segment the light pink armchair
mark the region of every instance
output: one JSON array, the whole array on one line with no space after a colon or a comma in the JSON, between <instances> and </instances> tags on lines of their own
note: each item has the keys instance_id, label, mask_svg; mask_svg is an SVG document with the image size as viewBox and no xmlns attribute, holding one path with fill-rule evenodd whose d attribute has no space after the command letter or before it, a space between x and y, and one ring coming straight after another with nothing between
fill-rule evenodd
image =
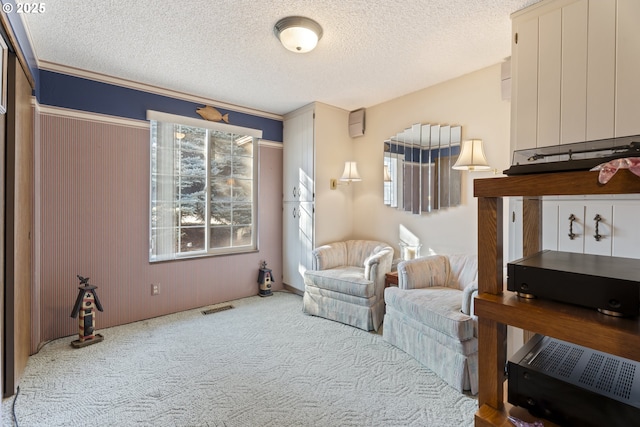
<instances>
[{"instance_id":1,"label":"light pink armchair","mask_svg":"<svg viewBox=\"0 0 640 427\"><path fill-rule=\"evenodd\" d=\"M303 311L308 314L322 317L357 327L364 330L378 330L383 319L385 307L384 302L385 274L390 271L393 257L393 248L383 242L364 240L350 240L342 242L337 242L321 246L313 250L314 260L313 270L307 270L304 275L305 289L303 300Z\"/></svg>"},{"instance_id":2,"label":"light pink armchair","mask_svg":"<svg viewBox=\"0 0 640 427\"><path fill-rule=\"evenodd\" d=\"M385 289L386 314L384 318L383 339L406 352L430 369L459 391L469 390L476 395L478 387L477 320L473 313L473 299L477 292L477 257L473 255L435 255L402 262L398 266L398 286Z\"/></svg>"}]
</instances>

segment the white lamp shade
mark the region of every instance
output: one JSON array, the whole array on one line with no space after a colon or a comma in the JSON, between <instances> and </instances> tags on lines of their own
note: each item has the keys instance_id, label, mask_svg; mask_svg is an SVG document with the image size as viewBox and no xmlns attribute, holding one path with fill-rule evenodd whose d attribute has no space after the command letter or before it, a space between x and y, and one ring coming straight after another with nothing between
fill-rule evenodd
<instances>
[{"instance_id":1,"label":"white lamp shade","mask_svg":"<svg viewBox=\"0 0 640 427\"><path fill-rule=\"evenodd\" d=\"M275 33L285 48L293 52L300 53L305 53L314 49L322 36L322 29L318 23L308 18L297 16L293 16L284 18L277 22L274 28Z\"/></svg>"},{"instance_id":2,"label":"white lamp shade","mask_svg":"<svg viewBox=\"0 0 640 427\"><path fill-rule=\"evenodd\" d=\"M463 141L461 152L456 162L452 167L453 169L460 170L478 171L489 170L491 169L486 159L483 148L483 141L479 139L473 139L471 140Z\"/></svg>"},{"instance_id":3,"label":"white lamp shade","mask_svg":"<svg viewBox=\"0 0 640 427\"><path fill-rule=\"evenodd\" d=\"M362 180L358 173L357 168L356 162L350 161L345 162L345 167L342 175L339 181L360 181Z\"/></svg>"}]
</instances>

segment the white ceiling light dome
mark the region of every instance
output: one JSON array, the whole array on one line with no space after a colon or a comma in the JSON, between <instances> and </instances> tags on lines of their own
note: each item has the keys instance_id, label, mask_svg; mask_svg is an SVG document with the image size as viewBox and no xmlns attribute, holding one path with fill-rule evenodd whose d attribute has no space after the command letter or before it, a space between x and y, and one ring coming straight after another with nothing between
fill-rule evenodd
<instances>
[{"instance_id":1,"label":"white ceiling light dome","mask_svg":"<svg viewBox=\"0 0 640 427\"><path fill-rule=\"evenodd\" d=\"M300 16L290 16L282 19L277 22L274 27L274 32L285 48L293 52L300 53L305 53L314 49L321 38L323 33L322 27L315 20Z\"/></svg>"}]
</instances>

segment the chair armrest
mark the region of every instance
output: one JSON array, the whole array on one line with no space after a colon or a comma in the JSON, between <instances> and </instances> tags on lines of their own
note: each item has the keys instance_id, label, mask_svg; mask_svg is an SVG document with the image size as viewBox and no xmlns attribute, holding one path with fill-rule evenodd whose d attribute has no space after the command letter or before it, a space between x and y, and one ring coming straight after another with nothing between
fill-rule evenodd
<instances>
[{"instance_id":1,"label":"chair armrest","mask_svg":"<svg viewBox=\"0 0 640 427\"><path fill-rule=\"evenodd\" d=\"M398 265L398 287L401 289L417 289L436 286L447 286L450 269L448 259L442 255L433 255L431 256L400 262Z\"/></svg>"},{"instance_id":2,"label":"chair armrest","mask_svg":"<svg viewBox=\"0 0 640 427\"><path fill-rule=\"evenodd\" d=\"M347 263L347 257L346 246L344 242L336 242L318 247L312 251L313 259L313 270L324 270L344 265Z\"/></svg>"},{"instance_id":3,"label":"chair armrest","mask_svg":"<svg viewBox=\"0 0 640 427\"><path fill-rule=\"evenodd\" d=\"M366 258L364 262L365 274L365 278L370 279L368 280L373 280L373 277L371 277L371 269L376 265L380 264L380 262L387 258L390 251L388 250L382 250Z\"/></svg>"},{"instance_id":4,"label":"chair armrest","mask_svg":"<svg viewBox=\"0 0 640 427\"><path fill-rule=\"evenodd\" d=\"M366 258L364 262L364 275L365 279L370 280L374 283L375 295L379 297L383 297L384 289L385 288L386 274L391 271L391 266L393 259L393 249L390 247L384 247L379 249L373 254Z\"/></svg>"},{"instance_id":5,"label":"chair armrest","mask_svg":"<svg viewBox=\"0 0 640 427\"><path fill-rule=\"evenodd\" d=\"M478 283L476 279L467 285L463 290L461 310L461 312L470 316L474 316L474 299L478 292Z\"/></svg>"}]
</instances>

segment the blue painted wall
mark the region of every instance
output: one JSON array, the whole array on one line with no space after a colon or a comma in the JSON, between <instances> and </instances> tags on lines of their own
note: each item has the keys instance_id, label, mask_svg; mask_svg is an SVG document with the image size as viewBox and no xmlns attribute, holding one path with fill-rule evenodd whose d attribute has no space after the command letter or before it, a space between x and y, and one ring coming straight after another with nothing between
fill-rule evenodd
<instances>
[{"instance_id":1,"label":"blue painted wall","mask_svg":"<svg viewBox=\"0 0 640 427\"><path fill-rule=\"evenodd\" d=\"M134 119L146 120L146 110L153 110L200 119L195 112L196 108L204 105L183 100L91 80L39 69L25 29L16 9L14 0L3 1L12 5L13 11L7 15L20 49L24 56L35 82L35 95L40 104ZM229 110L219 109L222 114L229 113L229 122L234 125L263 130L263 139L282 143L282 121Z\"/></svg>"},{"instance_id":2,"label":"blue painted wall","mask_svg":"<svg viewBox=\"0 0 640 427\"><path fill-rule=\"evenodd\" d=\"M146 120L146 110L152 110L201 119L196 113L196 108L204 105L192 102L87 79L39 69L39 89L36 94L39 104L141 120ZM282 121L219 108L218 110L223 114L229 113L229 124L263 130L263 139L282 142Z\"/></svg>"}]
</instances>

